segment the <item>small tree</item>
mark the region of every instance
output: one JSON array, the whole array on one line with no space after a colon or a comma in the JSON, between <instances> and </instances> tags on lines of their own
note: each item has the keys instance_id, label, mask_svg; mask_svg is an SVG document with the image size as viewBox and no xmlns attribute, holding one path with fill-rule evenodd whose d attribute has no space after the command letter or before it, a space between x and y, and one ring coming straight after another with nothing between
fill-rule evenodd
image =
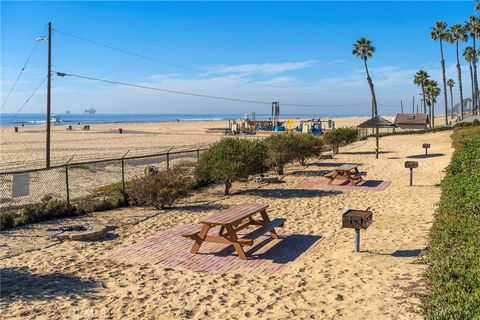
<instances>
[{"instance_id":1,"label":"small tree","mask_svg":"<svg viewBox=\"0 0 480 320\"><path fill-rule=\"evenodd\" d=\"M264 142L237 138L225 138L220 141L212 145L209 150L203 153L200 158L197 170L197 176L199 180L222 180L225 185L224 194L228 196L233 182L242 179L246 179L250 175L263 172L265 168L266 148Z\"/></svg>"},{"instance_id":2,"label":"small tree","mask_svg":"<svg viewBox=\"0 0 480 320\"><path fill-rule=\"evenodd\" d=\"M292 134L276 134L270 136L264 140L267 146L267 163L268 167L276 172L280 175L284 175L284 166L289 163L294 161L294 160L298 159L297 150L298 152L297 145L298 139Z\"/></svg>"},{"instance_id":3,"label":"small tree","mask_svg":"<svg viewBox=\"0 0 480 320\"><path fill-rule=\"evenodd\" d=\"M317 156L321 154L323 146L323 141L321 137L314 136L309 134L298 134L294 136L296 141L296 158L302 166L306 165L306 159Z\"/></svg>"},{"instance_id":4,"label":"small tree","mask_svg":"<svg viewBox=\"0 0 480 320\"><path fill-rule=\"evenodd\" d=\"M193 179L188 169L183 164L179 164L170 169L164 169L150 175L141 176L134 179L133 183L133 187L130 193L130 200L132 204L152 206L158 209L163 209L172 207L177 200L183 197L187 196L193 185Z\"/></svg>"},{"instance_id":5,"label":"small tree","mask_svg":"<svg viewBox=\"0 0 480 320\"><path fill-rule=\"evenodd\" d=\"M358 129L354 128L339 128L325 135L325 140L332 148L335 154L339 152L339 147L352 143L358 140L359 133Z\"/></svg>"}]
</instances>

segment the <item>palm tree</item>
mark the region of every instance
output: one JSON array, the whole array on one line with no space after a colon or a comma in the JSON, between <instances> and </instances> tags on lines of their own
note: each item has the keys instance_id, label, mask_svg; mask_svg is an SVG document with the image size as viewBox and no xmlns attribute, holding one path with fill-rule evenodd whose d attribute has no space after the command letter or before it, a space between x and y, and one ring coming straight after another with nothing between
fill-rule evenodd
<instances>
[{"instance_id":1,"label":"palm tree","mask_svg":"<svg viewBox=\"0 0 480 320\"><path fill-rule=\"evenodd\" d=\"M470 77L471 83L472 94L471 99L472 109L474 108L475 100L475 93L474 78L473 63L477 58L475 54L475 52L472 46L466 46L463 51L463 55L466 61L469 62Z\"/></svg>"},{"instance_id":2,"label":"palm tree","mask_svg":"<svg viewBox=\"0 0 480 320\"><path fill-rule=\"evenodd\" d=\"M449 34L447 41L451 43L455 43L456 49L456 56L457 64L456 64L458 76L458 83L460 102L460 116L462 120L464 116L464 105L462 81L461 73L461 69L459 55L459 41L466 42L468 37L466 28L460 24L455 24L451 26Z\"/></svg>"},{"instance_id":3,"label":"palm tree","mask_svg":"<svg viewBox=\"0 0 480 320\"><path fill-rule=\"evenodd\" d=\"M413 82L418 86L420 86L422 90L422 97L424 108L424 113L427 113L426 105L425 92L425 85L429 78L429 76L427 72L423 70L420 70L415 74Z\"/></svg>"},{"instance_id":4,"label":"palm tree","mask_svg":"<svg viewBox=\"0 0 480 320\"><path fill-rule=\"evenodd\" d=\"M446 91L447 84L446 83L446 77L445 64L443 52L443 45L441 41L446 40L447 34L447 24L442 21L437 21L432 29L431 33L431 37L434 41L438 39L440 44L441 60L442 72L442 76L444 91L445 116L445 125L448 125L448 99Z\"/></svg>"},{"instance_id":5,"label":"palm tree","mask_svg":"<svg viewBox=\"0 0 480 320\"><path fill-rule=\"evenodd\" d=\"M378 111L376 98L373 83L368 71L367 60L368 58L373 56L375 49L372 45L372 41L365 38L366 37L362 37L354 43L352 53L353 55L362 59L364 63L367 76L367 80L370 87L372 98L372 117L378 115Z\"/></svg>"},{"instance_id":6,"label":"palm tree","mask_svg":"<svg viewBox=\"0 0 480 320\"><path fill-rule=\"evenodd\" d=\"M451 117L453 120L454 113L453 96L453 91L452 91L455 84L455 83L453 79L448 79L447 82L447 84L450 90L451 109Z\"/></svg>"},{"instance_id":7,"label":"palm tree","mask_svg":"<svg viewBox=\"0 0 480 320\"><path fill-rule=\"evenodd\" d=\"M433 80L428 80L428 81L425 86L425 91L426 97L423 97L427 100L427 104L429 107L430 121L430 126L434 128L435 122L435 108L436 98L440 95L441 91L438 87L438 82Z\"/></svg>"},{"instance_id":8,"label":"palm tree","mask_svg":"<svg viewBox=\"0 0 480 320\"><path fill-rule=\"evenodd\" d=\"M480 33L480 17L470 16L469 20L465 23L473 43L473 49L476 53L476 39ZM478 91L477 68L477 58L472 61L473 74L474 88L474 95L472 96L473 104L473 112L477 111L478 105Z\"/></svg>"}]
</instances>

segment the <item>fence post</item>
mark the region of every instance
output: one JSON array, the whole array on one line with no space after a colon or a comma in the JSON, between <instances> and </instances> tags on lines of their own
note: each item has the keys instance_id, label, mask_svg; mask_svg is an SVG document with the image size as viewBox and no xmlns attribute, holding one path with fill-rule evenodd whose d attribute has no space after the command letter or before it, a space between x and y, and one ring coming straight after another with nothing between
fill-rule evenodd
<instances>
[{"instance_id":1,"label":"fence post","mask_svg":"<svg viewBox=\"0 0 480 320\"><path fill-rule=\"evenodd\" d=\"M167 152L167 160L166 158L167 162L167 170L171 169L170 168L170 151L175 147L171 147Z\"/></svg>"},{"instance_id":2,"label":"fence post","mask_svg":"<svg viewBox=\"0 0 480 320\"><path fill-rule=\"evenodd\" d=\"M125 171L124 160L125 156L129 153L129 150L127 150L127 152L122 156L121 161L121 170L122 184L122 188L123 202L126 203L127 201L126 191L125 184Z\"/></svg>"},{"instance_id":3,"label":"fence post","mask_svg":"<svg viewBox=\"0 0 480 320\"><path fill-rule=\"evenodd\" d=\"M198 147L197 152L197 165L199 163L200 153L200 149L202 148L204 144L202 144L202 145Z\"/></svg>"},{"instance_id":4,"label":"fence post","mask_svg":"<svg viewBox=\"0 0 480 320\"><path fill-rule=\"evenodd\" d=\"M73 158L75 156L72 156L67 162L65 165L65 170L66 186L67 210L69 214L70 212L71 207L70 204L70 198L69 181L69 172L68 170L69 164Z\"/></svg>"}]
</instances>

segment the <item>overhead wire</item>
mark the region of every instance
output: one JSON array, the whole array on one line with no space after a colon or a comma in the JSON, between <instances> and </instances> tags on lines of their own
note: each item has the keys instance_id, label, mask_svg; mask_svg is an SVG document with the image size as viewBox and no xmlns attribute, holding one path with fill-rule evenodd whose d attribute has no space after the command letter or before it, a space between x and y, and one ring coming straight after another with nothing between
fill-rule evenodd
<instances>
[{"instance_id":1,"label":"overhead wire","mask_svg":"<svg viewBox=\"0 0 480 320\"><path fill-rule=\"evenodd\" d=\"M167 65L172 67L181 69L201 74L211 74L211 72L204 70L170 62L141 54L128 50L116 47L103 43L70 33L56 29L53 30L53 31L67 36L79 40L106 48L126 54L138 57L146 60L153 61ZM244 83L250 83L268 87L277 88L293 88L298 86L280 86L266 83L259 81L250 80L228 77L228 79Z\"/></svg>"},{"instance_id":2,"label":"overhead wire","mask_svg":"<svg viewBox=\"0 0 480 320\"><path fill-rule=\"evenodd\" d=\"M32 49L28 57L20 71L10 90L7 95L5 99L0 108L0 112L2 110L8 100L16 85L21 76L25 70L38 45L39 41L35 41L35 44ZM45 33L45 31L48 25L46 25L43 30L41 34L41 37L44 37Z\"/></svg>"},{"instance_id":3,"label":"overhead wire","mask_svg":"<svg viewBox=\"0 0 480 320\"><path fill-rule=\"evenodd\" d=\"M113 84L145 89L177 94L199 97L211 99L224 100L236 102L259 104L267 105L271 105L271 101L252 100L246 99L234 98L222 96L210 95L183 91L160 88L130 83L119 81L110 80L87 76L83 75L60 72L56 71L57 75L61 77L67 76L94 81L98 81ZM347 104L327 104L323 105L319 104L306 104L286 103L282 103L283 106L300 107L338 107L361 106L370 104L370 101L365 103Z\"/></svg>"},{"instance_id":4,"label":"overhead wire","mask_svg":"<svg viewBox=\"0 0 480 320\"><path fill-rule=\"evenodd\" d=\"M33 96L35 95L38 90L43 84L47 78L47 76L46 75L43 79L30 95L27 99L12 118L7 124L11 123L15 120L18 115L28 103ZM8 126L4 126L1 132L2 133L4 132L7 127Z\"/></svg>"}]
</instances>

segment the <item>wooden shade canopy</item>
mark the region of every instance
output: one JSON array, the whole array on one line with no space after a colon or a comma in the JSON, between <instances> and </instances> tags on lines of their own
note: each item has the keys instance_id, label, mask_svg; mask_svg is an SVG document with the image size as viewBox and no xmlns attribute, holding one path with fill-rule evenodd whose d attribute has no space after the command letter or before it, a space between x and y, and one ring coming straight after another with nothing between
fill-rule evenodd
<instances>
[{"instance_id":1,"label":"wooden shade canopy","mask_svg":"<svg viewBox=\"0 0 480 320\"><path fill-rule=\"evenodd\" d=\"M378 159L379 147L379 128L396 128L397 126L391 122L377 115L358 125L357 127L360 128L374 128L375 130L376 144L375 154L377 159Z\"/></svg>"}]
</instances>

